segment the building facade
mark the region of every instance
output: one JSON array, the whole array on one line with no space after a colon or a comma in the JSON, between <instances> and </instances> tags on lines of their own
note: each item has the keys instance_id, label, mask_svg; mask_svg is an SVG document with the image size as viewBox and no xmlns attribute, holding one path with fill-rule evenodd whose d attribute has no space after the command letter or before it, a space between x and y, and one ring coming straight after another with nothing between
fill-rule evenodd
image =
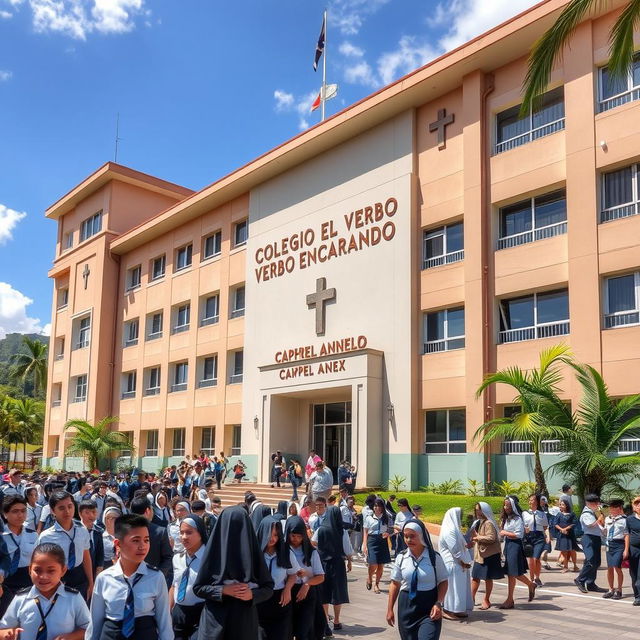
<instances>
[{"instance_id":1,"label":"building facade","mask_svg":"<svg viewBox=\"0 0 640 640\"><path fill-rule=\"evenodd\" d=\"M577 358L601 370L614 396L640 392L640 56L624 82L608 76L608 32L620 9L592 16L580 24L538 107L522 118L519 103L529 47L553 21L567 1L548 0L275 148L197 193L109 162L46 211L59 227L54 267L50 375L44 449L49 465L73 467L83 462L64 455L67 419L119 416L118 429L131 433L136 451L122 453L146 469L156 469L203 450L241 458L254 478L267 481L274 449L304 460L313 447L334 467L346 457L358 468L358 485L377 487L400 475L409 489L451 479L489 481L529 479L533 472L527 442L505 442L483 449L473 435L486 420L512 412L513 395L502 387L476 398L476 390L487 373L513 365L535 367L541 350L560 342L568 344ZM567 376L564 397L575 406L579 400L578 387ZM555 463L554 442L545 444L544 466ZM628 451L640 449L637 439L624 444Z\"/></svg>"}]
</instances>

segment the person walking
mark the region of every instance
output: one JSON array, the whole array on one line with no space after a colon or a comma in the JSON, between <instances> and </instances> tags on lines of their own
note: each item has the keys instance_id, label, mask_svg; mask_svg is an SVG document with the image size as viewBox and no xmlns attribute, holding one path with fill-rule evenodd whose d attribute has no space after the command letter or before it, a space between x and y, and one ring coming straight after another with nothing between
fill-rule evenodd
<instances>
[{"instance_id":1,"label":"person walking","mask_svg":"<svg viewBox=\"0 0 640 640\"><path fill-rule=\"evenodd\" d=\"M273 488L277 485L278 489L281 487L280 480L284 463L284 459L282 455L281 451L277 450L276 452L271 455L272 464L271 477L271 487Z\"/></svg>"},{"instance_id":2,"label":"person walking","mask_svg":"<svg viewBox=\"0 0 640 640\"><path fill-rule=\"evenodd\" d=\"M567 573L570 559L574 556L579 547L575 534L575 528L578 522L576 516L571 509L570 502L564 499L559 499L558 503L559 513L555 516L556 542L556 550L560 552L560 563L563 568L561 573ZM574 572L578 572L578 568L574 560L573 568Z\"/></svg>"},{"instance_id":3,"label":"person walking","mask_svg":"<svg viewBox=\"0 0 640 640\"><path fill-rule=\"evenodd\" d=\"M595 494L586 494L585 499L585 505L580 517L580 523L583 530L582 545L585 558L582 570L574 582L582 593L595 592L604 594L607 590L596 585L597 571L601 564L601 549L604 530L604 516L601 510L601 504L600 497Z\"/></svg>"},{"instance_id":4,"label":"person walking","mask_svg":"<svg viewBox=\"0 0 640 640\"><path fill-rule=\"evenodd\" d=\"M633 606L640 606L640 495L633 498L631 504L633 512L627 519L627 527L629 531L629 568L634 597Z\"/></svg>"},{"instance_id":5,"label":"person walking","mask_svg":"<svg viewBox=\"0 0 640 640\"><path fill-rule=\"evenodd\" d=\"M531 547L531 556L527 558L530 576L530 578L538 587L542 586L540 575L542 566L541 557L544 552L546 544L550 543L549 532L549 525L547 515L541 510L540 497L538 494L533 494L528 497L529 509L523 512L522 516L525 529L525 542Z\"/></svg>"},{"instance_id":6,"label":"person walking","mask_svg":"<svg viewBox=\"0 0 640 640\"><path fill-rule=\"evenodd\" d=\"M292 487L292 494L291 501L298 501L298 487L304 482L304 474L300 462L292 457L288 472L289 479Z\"/></svg>"},{"instance_id":7,"label":"person walking","mask_svg":"<svg viewBox=\"0 0 640 640\"><path fill-rule=\"evenodd\" d=\"M384 500L377 498L374 503L373 514L366 517L363 523L363 550L368 566L368 576L366 584L367 590L371 590L373 578L375 575L374 593L381 594L379 586L385 564L391 562L388 540L393 531L393 525L385 509Z\"/></svg>"},{"instance_id":8,"label":"person walking","mask_svg":"<svg viewBox=\"0 0 640 640\"><path fill-rule=\"evenodd\" d=\"M315 464L315 471L311 474L310 478L311 492L315 501L319 496L327 499L331 493L333 486L333 473L321 460Z\"/></svg>"},{"instance_id":9,"label":"person walking","mask_svg":"<svg viewBox=\"0 0 640 640\"><path fill-rule=\"evenodd\" d=\"M495 520L493 512L489 504L485 502L480 502L475 504L475 515L476 519L471 528L471 539L474 544L474 561L471 574L472 580L472 598L474 602L481 581L485 581L485 594L480 609L485 611L491 607L491 596L494 580L503 579L504 575L501 562L500 528Z\"/></svg>"}]
</instances>

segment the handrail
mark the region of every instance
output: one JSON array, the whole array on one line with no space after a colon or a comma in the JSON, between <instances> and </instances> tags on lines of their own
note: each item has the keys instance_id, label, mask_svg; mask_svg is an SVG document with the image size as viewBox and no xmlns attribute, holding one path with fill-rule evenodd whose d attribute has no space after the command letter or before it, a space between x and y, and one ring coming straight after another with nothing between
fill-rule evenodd
<instances>
[{"instance_id":1,"label":"handrail","mask_svg":"<svg viewBox=\"0 0 640 640\"><path fill-rule=\"evenodd\" d=\"M506 140L496 143L495 148L495 155L523 145L534 140L564 129L565 127L565 117L531 129L524 133Z\"/></svg>"}]
</instances>

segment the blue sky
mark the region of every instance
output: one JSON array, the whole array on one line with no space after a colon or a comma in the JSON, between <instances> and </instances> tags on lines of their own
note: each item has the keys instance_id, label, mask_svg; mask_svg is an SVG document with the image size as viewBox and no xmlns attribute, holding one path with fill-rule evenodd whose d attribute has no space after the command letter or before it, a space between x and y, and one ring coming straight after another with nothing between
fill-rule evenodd
<instances>
[{"instance_id":1,"label":"blue sky","mask_svg":"<svg viewBox=\"0 0 640 640\"><path fill-rule=\"evenodd\" d=\"M120 112L120 147L118 162L197 190L317 122L320 113L309 113L309 106L319 89L322 75L311 68L324 7L329 7L327 80L339 84L338 97L327 103L327 114L335 113L424 63L536 3L530 0L241 0L234 2L221 0L0 0L0 339L7 332L48 331L52 287L46 275L53 258L57 224L44 218L44 209L114 155L116 113Z\"/></svg>"}]
</instances>

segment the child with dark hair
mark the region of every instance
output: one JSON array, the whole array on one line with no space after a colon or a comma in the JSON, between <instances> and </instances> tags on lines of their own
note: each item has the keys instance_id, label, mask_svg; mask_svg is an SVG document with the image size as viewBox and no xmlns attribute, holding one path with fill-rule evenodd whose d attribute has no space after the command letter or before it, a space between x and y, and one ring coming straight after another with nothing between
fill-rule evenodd
<instances>
[{"instance_id":1,"label":"child with dark hair","mask_svg":"<svg viewBox=\"0 0 640 640\"><path fill-rule=\"evenodd\" d=\"M92 564L94 581L96 575L101 572L104 566L104 555L103 534L104 530L101 526L97 524L98 514L97 504L91 499L81 501L78 507L81 522L90 533L90 553Z\"/></svg>"}]
</instances>

